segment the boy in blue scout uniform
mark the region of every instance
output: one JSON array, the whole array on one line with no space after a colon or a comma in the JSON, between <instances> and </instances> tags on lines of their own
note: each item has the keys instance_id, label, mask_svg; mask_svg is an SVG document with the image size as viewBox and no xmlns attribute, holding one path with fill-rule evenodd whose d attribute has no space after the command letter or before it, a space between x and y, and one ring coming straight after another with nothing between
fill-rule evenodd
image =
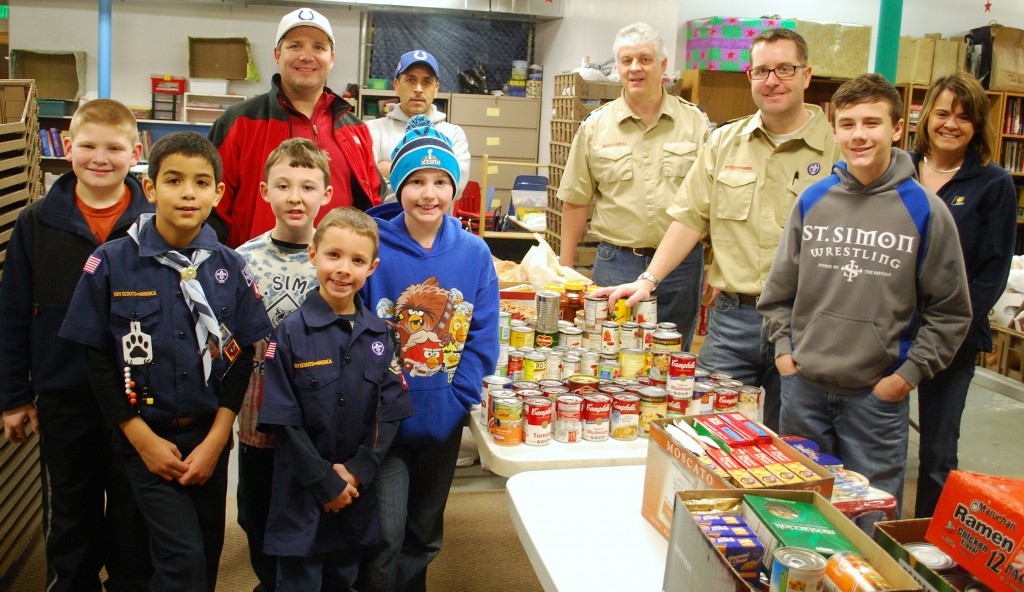
<instances>
[{"instance_id":1,"label":"boy in blue scout uniform","mask_svg":"<svg viewBox=\"0 0 1024 592\"><path fill-rule=\"evenodd\" d=\"M89 376L107 424L115 429L115 450L124 455L129 480L149 529L154 568L150 590L213 591L223 539L228 456L232 422L240 406L251 370L252 344L269 334L271 326L252 276L240 255L218 243L214 231L203 223L223 193L220 157L207 139L190 131L167 135L154 146L143 187L149 201L156 205L156 215L143 215L129 230L129 236L103 245L87 261L60 335L85 345Z\"/></svg>"},{"instance_id":2,"label":"boy in blue scout uniform","mask_svg":"<svg viewBox=\"0 0 1024 592\"><path fill-rule=\"evenodd\" d=\"M398 340L389 327L361 302L357 292L377 266L378 232L372 218L354 208L335 208L321 222L309 247L309 257L315 266L320 288L309 292L300 308L280 322L266 351L264 366L264 395L258 428L273 432L277 442L270 512L268 516L264 552L278 556L277 592L320 590L325 576L341 589L350 590L358 573L362 550L381 539L374 480L402 419L413 415L398 357Z\"/></svg>"},{"instance_id":3,"label":"boy in blue scout uniform","mask_svg":"<svg viewBox=\"0 0 1024 592\"><path fill-rule=\"evenodd\" d=\"M54 592L99 591L101 569L105 566L109 578L104 584L109 591L136 590L149 582L148 537L122 468L110 452L111 429L106 426L87 378L84 352L79 345L57 337L86 260L100 244L125 235L130 224L142 213L153 211L139 182L128 173L141 154L136 119L127 107L109 98L90 101L75 112L64 147L72 168L51 186L45 198L32 203L20 213L7 248L0 299L0 408L3 412L5 438L15 444L27 441L26 418L39 433L47 566L46 590Z\"/></svg>"}]
</instances>

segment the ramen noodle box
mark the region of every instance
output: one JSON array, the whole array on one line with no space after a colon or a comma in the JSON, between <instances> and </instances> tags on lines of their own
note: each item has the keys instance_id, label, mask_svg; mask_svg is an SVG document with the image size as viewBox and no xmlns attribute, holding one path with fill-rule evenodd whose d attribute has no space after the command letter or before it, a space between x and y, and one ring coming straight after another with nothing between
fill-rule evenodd
<instances>
[{"instance_id":1,"label":"ramen noodle box","mask_svg":"<svg viewBox=\"0 0 1024 592\"><path fill-rule=\"evenodd\" d=\"M757 420L762 394L762 390L758 387L745 385L737 388L739 392L737 407L737 411L752 420Z\"/></svg>"},{"instance_id":2,"label":"ramen noodle box","mask_svg":"<svg viewBox=\"0 0 1024 592\"><path fill-rule=\"evenodd\" d=\"M791 547L783 547L775 550L772 560L772 565L769 592L819 592L823 589L826 567L826 561L821 555L813 551L801 548Z\"/></svg>"},{"instance_id":3,"label":"ramen noodle box","mask_svg":"<svg viewBox=\"0 0 1024 592\"><path fill-rule=\"evenodd\" d=\"M993 590L1005 590L1016 592L1024 591L1024 481L963 471L951 471L939 499L925 539L953 558L959 565Z\"/></svg>"},{"instance_id":4,"label":"ramen noodle box","mask_svg":"<svg viewBox=\"0 0 1024 592\"><path fill-rule=\"evenodd\" d=\"M851 552L843 552L832 555L828 560L825 568L824 589L828 592L873 592L890 591L894 589L861 555Z\"/></svg>"},{"instance_id":5,"label":"ramen noodle box","mask_svg":"<svg viewBox=\"0 0 1024 592\"><path fill-rule=\"evenodd\" d=\"M483 378L483 386L481 398L481 404L480 423L483 425L488 425L489 392L493 391L509 389L512 382L512 380L506 377L495 375L488 375Z\"/></svg>"},{"instance_id":6,"label":"ramen noodle box","mask_svg":"<svg viewBox=\"0 0 1024 592\"><path fill-rule=\"evenodd\" d=\"M621 392L612 395L612 406L610 423L611 433L611 438L616 440L627 441L635 440L638 436L639 420L639 396L631 393Z\"/></svg>"},{"instance_id":7,"label":"ramen noodle box","mask_svg":"<svg viewBox=\"0 0 1024 592\"><path fill-rule=\"evenodd\" d=\"M554 404L550 399L542 397L529 397L523 400L523 443L532 446L541 446L549 444L551 439L553 412Z\"/></svg>"},{"instance_id":8,"label":"ramen noodle box","mask_svg":"<svg viewBox=\"0 0 1024 592\"><path fill-rule=\"evenodd\" d=\"M517 397L494 397L492 400L493 418L490 430L496 444L507 446L514 446L522 443L523 433L523 401Z\"/></svg>"},{"instance_id":9,"label":"ramen noodle box","mask_svg":"<svg viewBox=\"0 0 1024 592\"><path fill-rule=\"evenodd\" d=\"M555 402L554 440L567 443L579 442L582 437L582 412L583 398L577 395L567 394L558 397Z\"/></svg>"},{"instance_id":10,"label":"ramen noodle box","mask_svg":"<svg viewBox=\"0 0 1024 592\"><path fill-rule=\"evenodd\" d=\"M598 393L591 393L583 396L582 423L582 439L589 441L604 441L608 439L610 430L611 400L609 396Z\"/></svg>"},{"instance_id":11,"label":"ramen noodle box","mask_svg":"<svg viewBox=\"0 0 1024 592\"><path fill-rule=\"evenodd\" d=\"M657 324L657 297L653 295L645 299L640 301L634 306L633 317L634 321L638 323L648 323Z\"/></svg>"},{"instance_id":12,"label":"ramen noodle box","mask_svg":"<svg viewBox=\"0 0 1024 592\"><path fill-rule=\"evenodd\" d=\"M813 503L754 495L745 495L743 501L743 515L750 527L754 530L766 549L764 567L767 571L771 566L770 559L775 550L781 547L798 547L814 551L826 557L845 551L858 552L857 548L845 537Z\"/></svg>"}]
</instances>

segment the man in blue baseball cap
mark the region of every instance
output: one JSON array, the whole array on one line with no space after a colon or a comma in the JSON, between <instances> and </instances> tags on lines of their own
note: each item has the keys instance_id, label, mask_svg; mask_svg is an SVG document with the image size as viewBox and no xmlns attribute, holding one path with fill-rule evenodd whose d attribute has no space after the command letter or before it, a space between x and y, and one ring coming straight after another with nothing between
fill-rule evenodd
<instances>
[{"instance_id":1,"label":"man in blue baseball cap","mask_svg":"<svg viewBox=\"0 0 1024 592\"><path fill-rule=\"evenodd\" d=\"M397 64L393 85L400 102L384 116L367 122L373 142L373 153L378 169L385 180L389 179L392 165L391 154L404 136L408 122L414 115L425 115L437 130L449 138L458 161L461 176L456 193L456 199L460 196L469 179L470 157L468 142L465 133L459 126L446 121L446 115L432 104L439 90L439 67L436 58L425 50L418 49L403 54ZM396 188L389 188L387 201L393 199Z\"/></svg>"}]
</instances>

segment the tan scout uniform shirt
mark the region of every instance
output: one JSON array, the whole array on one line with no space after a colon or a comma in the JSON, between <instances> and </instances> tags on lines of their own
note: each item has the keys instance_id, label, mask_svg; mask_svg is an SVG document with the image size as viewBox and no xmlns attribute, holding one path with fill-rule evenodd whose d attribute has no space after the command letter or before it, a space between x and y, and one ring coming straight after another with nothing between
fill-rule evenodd
<instances>
[{"instance_id":1,"label":"tan scout uniform shirt","mask_svg":"<svg viewBox=\"0 0 1024 592\"><path fill-rule=\"evenodd\" d=\"M709 274L709 285L724 291L750 295L760 294L777 250L782 230L798 195L808 186L830 175L832 166L840 157L838 147L833 143L831 127L820 108L805 104L813 116L793 138L774 148L762 124L760 112L724 125L713 132L668 212L672 218L699 232L709 234L714 248L714 259Z\"/></svg>"},{"instance_id":2,"label":"tan scout uniform shirt","mask_svg":"<svg viewBox=\"0 0 1024 592\"><path fill-rule=\"evenodd\" d=\"M557 196L562 201L577 204L595 203L590 232L602 241L629 248L657 247L672 220L665 212L695 160L709 130L706 116L694 105L676 96L663 94L660 112L649 129L621 97L592 113L582 124L573 141Z\"/></svg>"}]
</instances>

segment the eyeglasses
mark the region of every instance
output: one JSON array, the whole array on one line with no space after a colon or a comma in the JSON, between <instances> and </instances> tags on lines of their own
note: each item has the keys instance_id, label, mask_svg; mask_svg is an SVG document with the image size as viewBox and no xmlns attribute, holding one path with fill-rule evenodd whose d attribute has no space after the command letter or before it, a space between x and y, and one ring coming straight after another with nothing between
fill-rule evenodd
<instances>
[{"instance_id":1,"label":"eyeglasses","mask_svg":"<svg viewBox=\"0 0 1024 592\"><path fill-rule=\"evenodd\" d=\"M748 78L752 80L766 80L773 71L778 79L783 79L792 78L796 73L798 69L802 69L808 67L803 65L792 65L786 64L771 68L760 67L748 69L747 72Z\"/></svg>"}]
</instances>

